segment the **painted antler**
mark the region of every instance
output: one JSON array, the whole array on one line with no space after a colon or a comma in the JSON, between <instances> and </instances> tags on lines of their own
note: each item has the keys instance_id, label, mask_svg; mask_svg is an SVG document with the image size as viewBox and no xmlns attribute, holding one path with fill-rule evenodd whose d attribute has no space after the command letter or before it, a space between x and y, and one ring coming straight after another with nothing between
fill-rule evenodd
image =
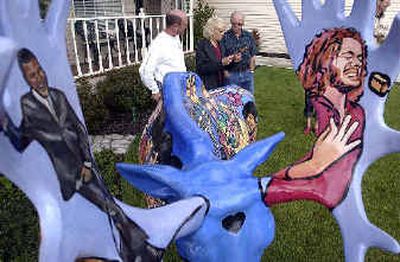
<instances>
[{"instance_id":1,"label":"painted antler","mask_svg":"<svg viewBox=\"0 0 400 262\"><path fill-rule=\"evenodd\" d=\"M91 155L87 146L88 138L83 126L83 119L74 83L66 53L65 30L70 0L53 0L45 21L40 20L38 1L24 0L19 1L5 0L0 3L0 123L6 127L0 133L0 171L24 192L33 203L39 215L41 234L39 261L73 261L80 257L95 256L119 261L123 259L135 257L140 260L143 254L152 261L160 258L162 252L175 237L183 237L199 227L208 206L202 196L183 200L158 209L144 210L126 205L112 198L96 171L88 166L82 167L81 147L85 147L85 154ZM46 88L49 110L36 111L39 100L29 88L38 88L32 84L32 80L22 73L28 69L48 80L40 88ZM28 130L24 124L27 119L35 118L33 122L43 123ZM76 179L86 169L90 169L91 177L86 181ZM18 146L26 137L32 142L22 149ZM69 195L64 192L66 184L75 179L72 187L66 188L73 193ZM21 69L15 62L15 49L20 49L18 62L22 64ZM52 115L51 120L36 120L47 113ZM45 127L58 124L56 134ZM122 243L130 249L128 254L121 250ZM72 174L73 178L66 182L68 174ZM146 247L143 249L133 249L132 246ZM22 118L22 122L18 128L12 123L20 123ZM52 151L62 152L57 157ZM69 160L79 158L70 164ZM31 134L35 132L44 136ZM72 151L77 153L71 156ZM52 86L47 87L47 82Z\"/></svg>"},{"instance_id":2,"label":"painted antler","mask_svg":"<svg viewBox=\"0 0 400 262\"><path fill-rule=\"evenodd\" d=\"M294 69L297 69L303 59L305 48L317 33L321 32L323 28L340 27L344 26L356 28L367 42L373 43L373 31L374 18L373 14L375 9L375 2L371 1L355 0L350 17L346 17L344 13L344 0L339 0L327 1L323 6L319 0L306 0L302 1L302 20L299 21L289 4L286 0L274 0L274 4L279 18L284 35L287 48L291 58Z\"/></svg>"},{"instance_id":3,"label":"painted antler","mask_svg":"<svg viewBox=\"0 0 400 262\"><path fill-rule=\"evenodd\" d=\"M275 7L279 17L287 46L295 70L297 70L302 61L305 54L306 47L317 34L321 33L323 29L337 27L351 27L360 32L367 45L368 51L368 73L379 72L387 75L391 79L395 79L400 71L400 22L398 15L395 20L388 37L382 46L377 47L373 38L373 29L375 6L375 1L355 0L351 14L347 18L344 14L344 0L331 0L322 5L318 0L303 0L302 21L297 19L286 0L274 0ZM400 133L388 127L384 122L383 115L387 95L379 96L372 92L368 86L368 81L364 81L364 95L359 103L364 107L366 117L363 144L363 151L354 171L349 191L343 202L332 211L340 227L344 239L345 255L347 261L363 261L367 249L372 246L381 248L394 253L400 253L400 245L396 240L369 222L364 209L361 192L361 182L366 169L377 159L387 154L400 151ZM387 85L393 85L392 81Z\"/></svg>"}]
</instances>

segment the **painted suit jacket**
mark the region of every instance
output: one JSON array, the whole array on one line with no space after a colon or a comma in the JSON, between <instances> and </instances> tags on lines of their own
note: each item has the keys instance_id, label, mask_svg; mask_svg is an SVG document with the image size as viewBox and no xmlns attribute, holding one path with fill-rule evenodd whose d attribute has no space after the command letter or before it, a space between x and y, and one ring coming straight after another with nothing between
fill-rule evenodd
<instances>
[{"instance_id":1,"label":"painted suit jacket","mask_svg":"<svg viewBox=\"0 0 400 262\"><path fill-rule=\"evenodd\" d=\"M275 174L269 185L264 200L268 205L296 200L313 200L322 204L331 209L337 206L346 196L351 180L355 166L360 156L362 149L362 143L334 162L321 173L307 178L290 179L288 175L291 165ZM310 99L317 114L318 128L316 136L318 136L329 127L330 118L334 119L336 126L340 127L340 117L339 113L331 102L323 96L315 96ZM356 121L360 123L350 138L348 144L359 139L363 140L363 133L365 122L365 116L363 108L358 103L346 101L345 112L352 116L349 126ZM298 163L308 160L312 155L312 150L301 160Z\"/></svg>"},{"instance_id":2,"label":"painted suit jacket","mask_svg":"<svg viewBox=\"0 0 400 262\"><path fill-rule=\"evenodd\" d=\"M51 114L47 107L37 100L31 91L21 97L22 121L20 127L16 127L9 118L5 132L14 146L19 152L23 152L34 139L45 149L49 156L57 175L60 185L62 195L64 200L69 200L75 192L76 182L80 177L81 168L83 167L84 162L92 162L87 133L83 125L79 120L63 92L57 89L49 88L49 96L55 109L56 117Z\"/></svg>"}]
</instances>

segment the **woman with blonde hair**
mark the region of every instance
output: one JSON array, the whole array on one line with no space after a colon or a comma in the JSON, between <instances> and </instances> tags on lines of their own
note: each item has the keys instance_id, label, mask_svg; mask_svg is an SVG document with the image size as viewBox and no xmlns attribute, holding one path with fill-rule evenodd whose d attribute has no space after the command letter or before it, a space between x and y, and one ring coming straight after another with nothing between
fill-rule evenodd
<instances>
[{"instance_id":1,"label":"woman with blonde hair","mask_svg":"<svg viewBox=\"0 0 400 262\"><path fill-rule=\"evenodd\" d=\"M226 28L226 26L222 19L215 17L211 17L206 23L204 27L203 32L204 39L200 40L197 44L196 57L196 71L202 79L207 90L213 89L223 85L224 81L224 71L223 73L224 66L228 65L233 61L233 56L223 57L221 51L219 43L222 38Z\"/></svg>"}]
</instances>

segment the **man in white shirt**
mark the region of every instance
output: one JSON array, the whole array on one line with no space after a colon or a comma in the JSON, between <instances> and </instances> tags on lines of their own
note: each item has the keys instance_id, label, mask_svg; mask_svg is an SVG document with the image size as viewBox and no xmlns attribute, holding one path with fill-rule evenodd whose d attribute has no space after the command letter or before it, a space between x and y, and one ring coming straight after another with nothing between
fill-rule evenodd
<instances>
[{"instance_id":1,"label":"man in white shirt","mask_svg":"<svg viewBox=\"0 0 400 262\"><path fill-rule=\"evenodd\" d=\"M166 16L166 26L165 30L158 34L156 38L152 42L146 55L139 69L141 79L144 84L152 93L152 98L157 101L161 99L160 89L165 75L170 72L185 72L186 68L184 59L184 55L181 42L180 43L179 35L183 34L186 29L188 21L185 12L178 10L171 10Z\"/></svg>"}]
</instances>

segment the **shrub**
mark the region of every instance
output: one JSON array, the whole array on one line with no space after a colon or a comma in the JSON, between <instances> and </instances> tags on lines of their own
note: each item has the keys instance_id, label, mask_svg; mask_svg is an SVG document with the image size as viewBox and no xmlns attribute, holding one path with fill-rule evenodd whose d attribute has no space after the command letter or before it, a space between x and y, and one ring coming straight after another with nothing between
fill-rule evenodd
<instances>
[{"instance_id":1,"label":"shrub","mask_svg":"<svg viewBox=\"0 0 400 262\"><path fill-rule=\"evenodd\" d=\"M136 136L135 140L131 144L127 153L123 156L118 156L114 154L111 150L104 150L94 154L101 174L105 183L112 195L124 202L131 205L138 207L145 207L144 194L132 186L130 183L120 176L115 167L117 162L122 162L137 163L139 136Z\"/></svg>"},{"instance_id":2,"label":"shrub","mask_svg":"<svg viewBox=\"0 0 400 262\"><path fill-rule=\"evenodd\" d=\"M107 108L104 105L102 100L100 96L92 91L92 87L86 79L82 78L82 79L77 80L76 84L78 93L80 100L81 106L85 120L88 131L91 134L96 133L96 130L100 130L106 118L107 118L109 113Z\"/></svg>"},{"instance_id":3,"label":"shrub","mask_svg":"<svg viewBox=\"0 0 400 262\"><path fill-rule=\"evenodd\" d=\"M94 154L98 166L98 170L100 170L100 175L102 176L105 183L112 195L116 197L121 199L122 195L121 185L121 181L120 176L116 174L116 170L115 165L119 158L110 150L104 150Z\"/></svg>"},{"instance_id":4,"label":"shrub","mask_svg":"<svg viewBox=\"0 0 400 262\"><path fill-rule=\"evenodd\" d=\"M37 215L33 206L24 193L4 177L0 176L0 261L34 261L38 257L39 235L39 227Z\"/></svg>"},{"instance_id":5,"label":"shrub","mask_svg":"<svg viewBox=\"0 0 400 262\"><path fill-rule=\"evenodd\" d=\"M144 87L140 80L140 76L138 70L138 66L131 66L110 72L105 79L97 84L97 91L102 98L103 102L108 108L110 110L120 112L132 112L133 108L137 114L152 107L153 104L150 93L147 88Z\"/></svg>"},{"instance_id":6,"label":"shrub","mask_svg":"<svg viewBox=\"0 0 400 262\"><path fill-rule=\"evenodd\" d=\"M198 40L199 40L203 38L203 29L205 25L209 18L210 18L214 15L215 11L214 7L210 7L208 3L204 0L199 0L196 7L193 11L194 19L194 40L196 44Z\"/></svg>"}]
</instances>

